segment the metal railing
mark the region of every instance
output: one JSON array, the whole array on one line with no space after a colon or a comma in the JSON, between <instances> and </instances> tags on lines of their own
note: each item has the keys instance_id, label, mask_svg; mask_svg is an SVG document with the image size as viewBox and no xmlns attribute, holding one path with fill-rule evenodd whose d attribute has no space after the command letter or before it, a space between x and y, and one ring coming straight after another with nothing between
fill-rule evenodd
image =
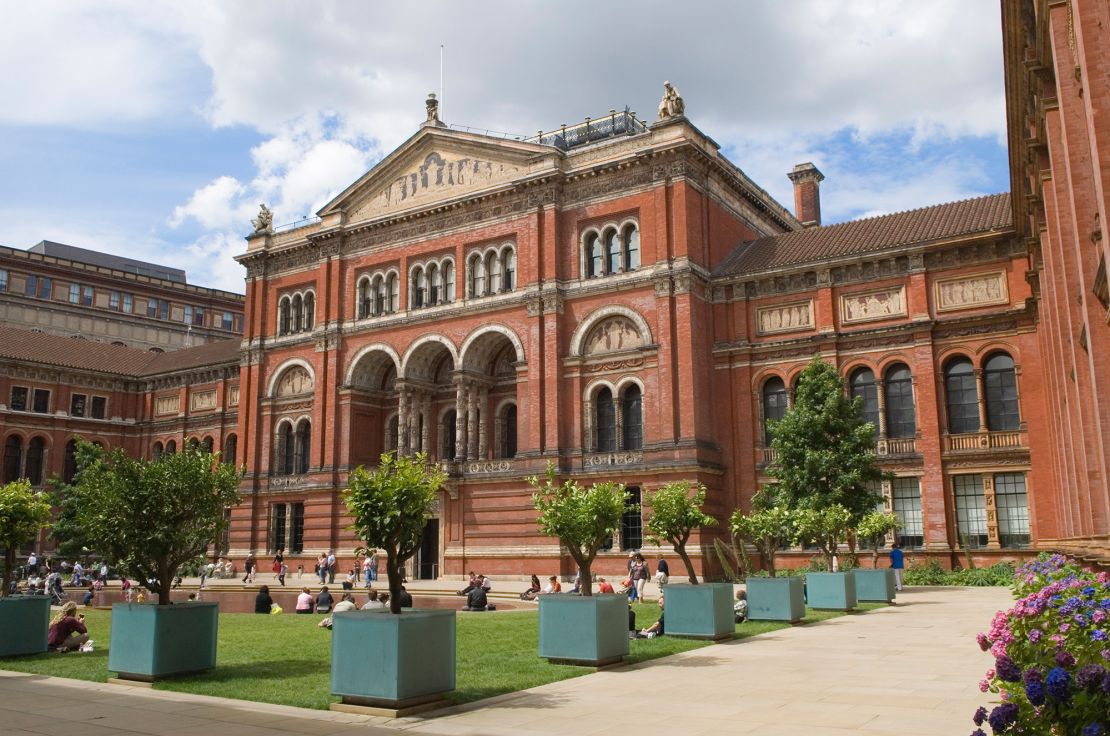
<instances>
[{"instance_id":1,"label":"metal railing","mask_svg":"<svg viewBox=\"0 0 1110 736\"><path fill-rule=\"evenodd\" d=\"M611 110L609 114L595 119L587 117L584 122L569 126L565 125L554 131L546 133L542 132L524 141L553 146L564 151L598 141L619 136L631 136L648 131L648 125L640 120L626 107L624 111Z\"/></svg>"}]
</instances>

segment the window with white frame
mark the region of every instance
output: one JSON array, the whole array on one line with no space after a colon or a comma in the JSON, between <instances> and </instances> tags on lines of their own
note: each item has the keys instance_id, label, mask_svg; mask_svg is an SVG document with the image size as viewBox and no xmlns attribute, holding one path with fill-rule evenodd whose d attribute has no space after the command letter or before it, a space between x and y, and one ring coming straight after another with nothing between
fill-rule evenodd
<instances>
[{"instance_id":1,"label":"window with white frame","mask_svg":"<svg viewBox=\"0 0 1110 736\"><path fill-rule=\"evenodd\" d=\"M995 502L998 520L999 542L1002 547L1021 547L1030 544L1029 514L1026 487L1026 479L1024 473L1001 473L994 476Z\"/></svg>"},{"instance_id":2,"label":"window with white frame","mask_svg":"<svg viewBox=\"0 0 1110 736\"><path fill-rule=\"evenodd\" d=\"M899 543L905 548L921 548L924 543L920 483L920 479L916 477L898 477L891 480L892 510L901 522L901 527L896 533Z\"/></svg>"},{"instance_id":3,"label":"window with white frame","mask_svg":"<svg viewBox=\"0 0 1110 736\"><path fill-rule=\"evenodd\" d=\"M985 547L988 541L985 500L981 474L955 475L952 479L957 520L958 543L972 548Z\"/></svg>"},{"instance_id":4,"label":"window with white frame","mask_svg":"<svg viewBox=\"0 0 1110 736\"><path fill-rule=\"evenodd\" d=\"M589 228L583 235L581 242L581 261L585 278L594 278L638 270L641 264L641 252L639 231L637 223L631 221L620 224L613 223L597 228Z\"/></svg>"},{"instance_id":5,"label":"window with white frame","mask_svg":"<svg viewBox=\"0 0 1110 736\"><path fill-rule=\"evenodd\" d=\"M454 302L455 286L455 271L453 258L447 257L442 259L426 261L415 266L410 270L410 308L416 309Z\"/></svg>"},{"instance_id":6,"label":"window with white frame","mask_svg":"<svg viewBox=\"0 0 1110 736\"><path fill-rule=\"evenodd\" d=\"M361 276L358 281L357 290L356 319L362 319L395 313L398 309L399 279L397 272L393 269L386 271L380 271Z\"/></svg>"},{"instance_id":7,"label":"window with white frame","mask_svg":"<svg viewBox=\"0 0 1110 736\"><path fill-rule=\"evenodd\" d=\"M278 336L310 331L314 328L315 296L314 291L306 290L284 295L279 299L278 314Z\"/></svg>"},{"instance_id":8,"label":"window with white frame","mask_svg":"<svg viewBox=\"0 0 1110 736\"><path fill-rule=\"evenodd\" d=\"M470 252L466 260L467 274L467 298L473 299L511 291L516 288L516 261L515 248L511 243L484 247Z\"/></svg>"}]
</instances>

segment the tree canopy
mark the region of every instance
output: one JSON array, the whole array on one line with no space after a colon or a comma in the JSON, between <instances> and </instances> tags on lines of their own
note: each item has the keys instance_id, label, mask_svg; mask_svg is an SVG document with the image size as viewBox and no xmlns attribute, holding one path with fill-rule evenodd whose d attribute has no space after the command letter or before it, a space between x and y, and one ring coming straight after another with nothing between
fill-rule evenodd
<instances>
[{"instance_id":1,"label":"tree canopy","mask_svg":"<svg viewBox=\"0 0 1110 736\"><path fill-rule=\"evenodd\" d=\"M19 546L33 539L37 533L47 525L51 512L51 506L44 494L34 492L29 481L22 479L0 486L0 548L5 549L4 569L0 597L6 597L9 593L15 558Z\"/></svg>"},{"instance_id":2,"label":"tree canopy","mask_svg":"<svg viewBox=\"0 0 1110 736\"><path fill-rule=\"evenodd\" d=\"M775 493L789 508L818 510L838 505L848 510L853 520L857 520L874 510L881 497L870 489L885 477L875 455L875 427L861 417L862 398L849 399L841 378L833 366L816 356L801 374L791 407L780 421L771 423L772 446L778 455L766 470L776 480Z\"/></svg>"},{"instance_id":3,"label":"tree canopy","mask_svg":"<svg viewBox=\"0 0 1110 736\"><path fill-rule=\"evenodd\" d=\"M795 513L796 540L803 544L809 542L817 546L825 559L828 571L833 571L833 559L837 552L840 542L845 541L852 526L851 513L844 507L837 504L818 509L802 509Z\"/></svg>"},{"instance_id":4,"label":"tree canopy","mask_svg":"<svg viewBox=\"0 0 1110 736\"><path fill-rule=\"evenodd\" d=\"M126 570L158 595L159 605L169 605L172 580L182 564L205 553L208 546L216 541L226 525L224 510L240 502L239 486L240 474L233 466L219 463L218 456L193 445L157 460L133 459L120 449L106 453L94 445L78 442L90 458L71 487L71 494L79 523L94 548L116 561Z\"/></svg>"},{"instance_id":5,"label":"tree canopy","mask_svg":"<svg viewBox=\"0 0 1110 736\"><path fill-rule=\"evenodd\" d=\"M702 527L715 526L718 520L702 511L706 498L707 490L705 486L687 481L680 481L665 485L649 497L647 504L652 510L652 514L645 524L651 538L657 545L660 539L665 539L671 544L686 566L690 583L697 584L698 580L693 566L686 549L686 545L693 531ZM695 491L691 495L691 487Z\"/></svg>"},{"instance_id":6,"label":"tree canopy","mask_svg":"<svg viewBox=\"0 0 1110 736\"><path fill-rule=\"evenodd\" d=\"M344 499L352 518L351 529L371 547L385 551L387 576L390 590L390 611L395 614L401 613L401 590L404 562L414 555L418 549L428 520L431 516L440 490L448 477L438 465L429 465L425 454L421 453L411 457L382 454L378 468L368 471L362 465L350 473Z\"/></svg>"},{"instance_id":7,"label":"tree canopy","mask_svg":"<svg viewBox=\"0 0 1110 736\"><path fill-rule=\"evenodd\" d=\"M871 544L873 568L878 568L878 547L888 533L896 531L902 526L900 519L895 513L875 511L861 518L856 529L857 537Z\"/></svg>"},{"instance_id":8,"label":"tree canopy","mask_svg":"<svg viewBox=\"0 0 1110 736\"><path fill-rule=\"evenodd\" d=\"M775 557L781 547L792 542L795 535L795 520L793 511L783 506L774 506L774 496L765 489L756 494L751 513L745 515L741 509L736 509L730 517L730 529L735 536L752 543L761 555L770 577L776 577Z\"/></svg>"},{"instance_id":9,"label":"tree canopy","mask_svg":"<svg viewBox=\"0 0 1110 736\"><path fill-rule=\"evenodd\" d=\"M538 523L541 533L558 538L568 550L581 571L581 591L584 596L592 596L592 563L599 549L611 539L619 524L623 512L634 507L627 505L630 495L623 484L612 482L596 483L585 489L571 478L557 485L554 466L549 464L545 480L533 475L528 480L534 489L533 502L539 514Z\"/></svg>"}]
</instances>

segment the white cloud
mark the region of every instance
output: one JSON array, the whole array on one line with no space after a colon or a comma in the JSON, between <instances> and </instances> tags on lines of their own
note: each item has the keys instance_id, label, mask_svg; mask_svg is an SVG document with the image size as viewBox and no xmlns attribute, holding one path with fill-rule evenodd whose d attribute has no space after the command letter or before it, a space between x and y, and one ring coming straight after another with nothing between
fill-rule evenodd
<instances>
[{"instance_id":1,"label":"white cloud","mask_svg":"<svg viewBox=\"0 0 1110 736\"><path fill-rule=\"evenodd\" d=\"M176 207L170 219L170 226L175 227L180 226L189 218L194 218L205 229L222 229L246 222L251 212L249 204L245 203L244 199L248 189L234 177L221 176L205 186L195 191L186 204Z\"/></svg>"}]
</instances>

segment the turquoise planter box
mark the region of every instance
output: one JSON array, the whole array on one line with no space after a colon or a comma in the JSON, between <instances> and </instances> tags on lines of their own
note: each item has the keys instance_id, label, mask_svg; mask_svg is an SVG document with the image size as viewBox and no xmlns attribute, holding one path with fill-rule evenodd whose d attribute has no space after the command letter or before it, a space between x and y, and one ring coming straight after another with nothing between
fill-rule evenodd
<instances>
[{"instance_id":1,"label":"turquoise planter box","mask_svg":"<svg viewBox=\"0 0 1110 736\"><path fill-rule=\"evenodd\" d=\"M454 610L406 609L402 614L396 615L382 610L341 612L333 615L331 670L331 693L341 696L346 704L399 708L440 699L456 687L456 618Z\"/></svg>"},{"instance_id":2,"label":"turquoise planter box","mask_svg":"<svg viewBox=\"0 0 1110 736\"><path fill-rule=\"evenodd\" d=\"M629 653L628 600L624 595L604 594L591 596L563 595L548 595L539 597L539 656L572 664L601 666L618 662ZM669 631L669 613L667 621Z\"/></svg>"},{"instance_id":3,"label":"turquoise planter box","mask_svg":"<svg viewBox=\"0 0 1110 736\"><path fill-rule=\"evenodd\" d=\"M44 653L48 649L47 645L50 615L50 597L42 595L12 596L0 599L0 657L6 657Z\"/></svg>"},{"instance_id":4,"label":"turquoise planter box","mask_svg":"<svg viewBox=\"0 0 1110 736\"><path fill-rule=\"evenodd\" d=\"M111 635L109 650L108 670L118 673L121 679L148 681L213 669L216 663L219 610L217 603L197 602L163 606L129 603L119 603L112 606Z\"/></svg>"},{"instance_id":5,"label":"turquoise planter box","mask_svg":"<svg viewBox=\"0 0 1110 736\"><path fill-rule=\"evenodd\" d=\"M879 601L889 603L893 601L896 596L895 577L892 569L856 569L851 572L855 579L856 597L858 601Z\"/></svg>"},{"instance_id":6,"label":"turquoise planter box","mask_svg":"<svg viewBox=\"0 0 1110 736\"><path fill-rule=\"evenodd\" d=\"M664 587L665 617L665 634L698 638L720 639L729 638L735 633L735 617L733 603L733 587L731 583L704 583L699 585L681 584L671 584Z\"/></svg>"},{"instance_id":7,"label":"turquoise planter box","mask_svg":"<svg viewBox=\"0 0 1110 736\"><path fill-rule=\"evenodd\" d=\"M816 609L837 610L847 611L856 607L857 603L855 576L847 572L825 573L815 573L806 574L807 600L809 606Z\"/></svg>"},{"instance_id":8,"label":"turquoise planter box","mask_svg":"<svg viewBox=\"0 0 1110 736\"><path fill-rule=\"evenodd\" d=\"M793 623L800 621L805 613L805 602L803 592L803 580L799 577L769 578L759 578L749 577L746 582L748 606L748 619L753 620L764 620L785 621Z\"/></svg>"}]
</instances>

